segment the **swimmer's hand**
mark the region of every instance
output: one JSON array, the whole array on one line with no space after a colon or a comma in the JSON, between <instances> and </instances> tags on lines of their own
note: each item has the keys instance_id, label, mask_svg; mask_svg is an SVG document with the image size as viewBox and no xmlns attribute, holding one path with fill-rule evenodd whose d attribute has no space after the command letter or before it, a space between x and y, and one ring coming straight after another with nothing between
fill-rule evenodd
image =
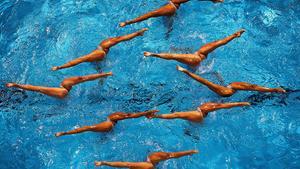
<instances>
[{"instance_id":1,"label":"swimmer's hand","mask_svg":"<svg viewBox=\"0 0 300 169\"><path fill-rule=\"evenodd\" d=\"M241 35L245 32L247 31L244 29L242 29L240 30L234 34L236 37L241 37Z\"/></svg>"},{"instance_id":2,"label":"swimmer's hand","mask_svg":"<svg viewBox=\"0 0 300 169\"><path fill-rule=\"evenodd\" d=\"M118 25L121 27L125 27L127 25L126 22L122 22Z\"/></svg>"},{"instance_id":3,"label":"swimmer's hand","mask_svg":"<svg viewBox=\"0 0 300 169\"><path fill-rule=\"evenodd\" d=\"M147 111L147 113L146 118L150 119L154 118L156 113L160 111L158 110L149 110L151 111Z\"/></svg>"},{"instance_id":4,"label":"swimmer's hand","mask_svg":"<svg viewBox=\"0 0 300 169\"><path fill-rule=\"evenodd\" d=\"M102 166L103 164L103 162L95 161L95 166Z\"/></svg>"},{"instance_id":5,"label":"swimmer's hand","mask_svg":"<svg viewBox=\"0 0 300 169\"><path fill-rule=\"evenodd\" d=\"M6 86L7 87L9 88L17 86L16 85L16 83L7 83Z\"/></svg>"},{"instance_id":6,"label":"swimmer's hand","mask_svg":"<svg viewBox=\"0 0 300 169\"><path fill-rule=\"evenodd\" d=\"M51 68L52 71L56 71L60 69L59 68L58 66L55 66Z\"/></svg>"},{"instance_id":7,"label":"swimmer's hand","mask_svg":"<svg viewBox=\"0 0 300 169\"><path fill-rule=\"evenodd\" d=\"M64 135L64 133L63 132L59 132L54 135L57 137L59 137Z\"/></svg>"},{"instance_id":8,"label":"swimmer's hand","mask_svg":"<svg viewBox=\"0 0 300 169\"><path fill-rule=\"evenodd\" d=\"M147 57L152 55L152 53L148 52L144 52L144 56Z\"/></svg>"},{"instance_id":9,"label":"swimmer's hand","mask_svg":"<svg viewBox=\"0 0 300 169\"><path fill-rule=\"evenodd\" d=\"M287 93L286 90L285 90L282 88L276 88L276 90L275 88L276 92L281 93Z\"/></svg>"},{"instance_id":10,"label":"swimmer's hand","mask_svg":"<svg viewBox=\"0 0 300 169\"><path fill-rule=\"evenodd\" d=\"M176 68L177 70L182 72L187 71L187 70L182 67L177 65Z\"/></svg>"}]
</instances>

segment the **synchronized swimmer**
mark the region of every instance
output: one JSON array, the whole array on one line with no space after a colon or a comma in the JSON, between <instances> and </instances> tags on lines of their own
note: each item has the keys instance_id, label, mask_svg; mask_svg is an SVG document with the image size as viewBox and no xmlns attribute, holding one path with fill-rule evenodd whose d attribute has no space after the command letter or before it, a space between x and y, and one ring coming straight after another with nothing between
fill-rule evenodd
<instances>
[{"instance_id":1,"label":"synchronized swimmer","mask_svg":"<svg viewBox=\"0 0 300 169\"><path fill-rule=\"evenodd\" d=\"M197 110L184 112L176 112L169 114L160 114L162 115L151 114L150 118L170 119L182 119L197 123L202 122L204 118L208 115L209 112L212 112L221 109L229 109L235 107L250 106L250 103L246 102L227 103L216 103L208 102L210 103L201 104L203 105L199 106Z\"/></svg>"},{"instance_id":2,"label":"synchronized swimmer","mask_svg":"<svg viewBox=\"0 0 300 169\"><path fill-rule=\"evenodd\" d=\"M171 159L178 158L191 155L198 153L198 151L196 150L188 150L190 151L174 152L156 152L149 155L146 162L112 162L100 161L96 161L95 164L97 166L108 166L118 168L140 169L155 169L158 164L163 161L165 161Z\"/></svg>"},{"instance_id":3,"label":"synchronized swimmer","mask_svg":"<svg viewBox=\"0 0 300 169\"><path fill-rule=\"evenodd\" d=\"M231 83L227 86L222 86L209 81L179 66L177 66L177 70L178 70L186 74L190 77L197 81L206 86L217 94L223 97L229 97L236 93L239 90L251 91L266 92L270 92L283 93L287 92L283 89L281 88L269 88L261 86L255 85L257 84L252 84L244 82L233 82Z\"/></svg>"},{"instance_id":4,"label":"synchronized swimmer","mask_svg":"<svg viewBox=\"0 0 300 169\"><path fill-rule=\"evenodd\" d=\"M89 131L94 132L108 132L112 130L113 128L117 123L119 121L127 119L138 118L145 116L145 117L150 118L151 115L152 117L154 113L159 112L156 110L151 110L149 111L137 113L131 113L117 112L112 114L107 117L107 120L98 124L90 126L86 126L73 130L66 132L59 132L55 134L58 138L60 136L67 135L76 134Z\"/></svg>"},{"instance_id":5,"label":"synchronized swimmer","mask_svg":"<svg viewBox=\"0 0 300 169\"><path fill-rule=\"evenodd\" d=\"M148 30L149 29L145 28L131 34L126 35L117 37L109 38L105 40L100 43L96 50L95 50L89 54L78 58L71 61L61 66L56 66L52 68L53 71L60 70L58 69L63 69L75 66L82 63L87 62L94 62L103 60L108 53L110 48L113 46L114 46L121 42L130 40L138 36L143 36L144 32Z\"/></svg>"},{"instance_id":6,"label":"synchronized swimmer","mask_svg":"<svg viewBox=\"0 0 300 169\"><path fill-rule=\"evenodd\" d=\"M123 22L120 23L120 27L124 27L124 26L139 22L141 22L150 18L165 16L171 16L175 14L177 10L178 9L179 9L181 4L188 2L190 0L170 0L169 3L161 7L160 8L153 11L147 13L132 20L127 21ZM215 3L223 2L225 0L205 0L207 1L211 1Z\"/></svg>"},{"instance_id":7,"label":"synchronized swimmer","mask_svg":"<svg viewBox=\"0 0 300 169\"><path fill-rule=\"evenodd\" d=\"M184 54L164 53L159 53L159 54L148 52L144 52L144 56L149 57L155 57L164 59L169 60L175 60L182 63L192 66L198 66L203 60L207 58L208 54L212 52L216 49L220 47L225 45L234 39L240 37L245 31L243 28L235 33L223 39L212 42L205 45L201 47L200 48L198 51L193 54Z\"/></svg>"},{"instance_id":8,"label":"synchronized swimmer","mask_svg":"<svg viewBox=\"0 0 300 169\"><path fill-rule=\"evenodd\" d=\"M13 83L8 83L5 85L9 88L13 87L15 88L19 88L25 90L37 92L53 97L59 98L62 99L66 97L74 85L88 81L97 80L95 79L103 78L108 76L112 76L112 72L107 72L109 73L104 73L94 74L83 76L72 77L64 79L61 84L60 87L50 87L38 86L28 85Z\"/></svg>"}]
</instances>

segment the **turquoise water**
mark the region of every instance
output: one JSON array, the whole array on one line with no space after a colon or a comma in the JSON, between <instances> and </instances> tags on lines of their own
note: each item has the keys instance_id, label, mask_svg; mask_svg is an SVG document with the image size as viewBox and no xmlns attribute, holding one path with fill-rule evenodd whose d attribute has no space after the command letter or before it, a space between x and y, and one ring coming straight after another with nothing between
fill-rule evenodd
<instances>
[{"instance_id":1,"label":"turquoise water","mask_svg":"<svg viewBox=\"0 0 300 169\"><path fill-rule=\"evenodd\" d=\"M195 0L183 5L174 17L152 19L145 22L122 28L117 27L119 22L135 17L144 12L157 7L166 2L161 0L15 0L0 0L0 136L0 169L21 168L51 168L55 169L74 168L78 169L93 168L93 160L117 161L144 161L149 153L155 151L178 151L190 149L199 149L200 153L191 157L186 157L161 163L157 168L164 169L233 168L265 168L276 169L286 168L293 169L300 168L300 82L299 78L300 44L300 0L225 0L225 4L216 4ZM244 81L272 87L282 86L288 90L288 94L259 94L255 92L241 92L229 98L222 98L197 83L175 69L177 62L143 57L143 51L161 52L165 51L182 53L195 51L203 44L226 36L243 27L248 31L240 38L212 53L195 72L220 84L228 84L233 81ZM208 101L249 101L254 105L249 108L238 108L211 113L201 125L178 120L171 121L138 119L119 122L112 132L104 134L94 133L86 133L58 138L53 137L56 132L72 129L78 126L94 124L105 120L107 115L116 111L135 112L150 109L159 109L163 113L177 111L194 110L199 105ZM66 77L96 73L103 71L113 71L113 77L83 84L74 87L69 96L62 101L35 93L5 88L4 84L8 82L28 83L36 85L57 86ZM100 41L106 38L130 33L144 27L151 28L145 35L112 48L104 61L97 63L85 63L70 69L51 73L50 68L92 51Z\"/></svg>"}]
</instances>

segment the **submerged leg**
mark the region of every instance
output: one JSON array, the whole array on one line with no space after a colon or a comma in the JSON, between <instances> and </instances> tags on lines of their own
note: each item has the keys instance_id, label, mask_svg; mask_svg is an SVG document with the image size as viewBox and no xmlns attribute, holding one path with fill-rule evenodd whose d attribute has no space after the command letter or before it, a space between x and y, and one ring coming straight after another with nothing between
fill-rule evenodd
<instances>
[{"instance_id":1,"label":"submerged leg","mask_svg":"<svg viewBox=\"0 0 300 169\"><path fill-rule=\"evenodd\" d=\"M139 22L146 20L153 17L165 16L169 16L174 14L176 11L176 7L175 9L172 5L168 4L158 9L147 13L132 20L127 21L120 23L120 27L124 27L124 26Z\"/></svg>"},{"instance_id":2,"label":"submerged leg","mask_svg":"<svg viewBox=\"0 0 300 169\"><path fill-rule=\"evenodd\" d=\"M251 91L268 92L272 92L285 93L286 91L284 89L280 88L269 88L261 86L255 85L257 84L252 84L244 82L234 82L230 84L231 88L235 90L246 90Z\"/></svg>"},{"instance_id":3,"label":"submerged leg","mask_svg":"<svg viewBox=\"0 0 300 169\"><path fill-rule=\"evenodd\" d=\"M202 113L204 113L205 116L210 112L221 109L227 109L235 107L246 106L250 106L250 103L248 102L243 102L227 103L213 103L209 102L211 103L206 103L201 105L199 108L200 109Z\"/></svg>"},{"instance_id":4,"label":"submerged leg","mask_svg":"<svg viewBox=\"0 0 300 169\"><path fill-rule=\"evenodd\" d=\"M92 127L90 126L83 126L85 127L78 128L70 131L64 132L59 132L54 135L57 137L59 137L65 135L69 135L76 134L88 131L92 131Z\"/></svg>"},{"instance_id":5,"label":"submerged leg","mask_svg":"<svg viewBox=\"0 0 300 169\"><path fill-rule=\"evenodd\" d=\"M53 72L54 71L67 68L72 67L85 62L91 62L98 61L104 58L106 54L105 53L105 52L98 50L96 50L91 53L87 55L80 57L68 62L65 64L60 66L56 66L52 67Z\"/></svg>"},{"instance_id":6,"label":"submerged leg","mask_svg":"<svg viewBox=\"0 0 300 169\"><path fill-rule=\"evenodd\" d=\"M202 60L203 59L199 56L195 54L177 54L167 53L163 53L155 54L157 53L144 52L144 56L149 57L156 57L168 60L175 60L180 62L186 64L193 66L195 66L199 64Z\"/></svg>"},{"instance_id":7,"label":"submerged leg","mask_svg":"<svg viewBox=\"0 0 300 169\"><path fill-rule=\"evenodd\" d=\"M130 40L138 36L143 36L144 32L148 30L148 28L144 28L136 32L126 35L117 37L109 38L101 42L100 46L104 49L109 49L111 47L116 45L121 42Z\"/></svg>"},{"instance_id":8,"label":"submerged leg","mask_svg":"<svg viewBox=\"0 0 300 169\"><path fill-rule=\"evenodd\" d=\"M107 72L109 73L105 73L93 74L84 76L72 77L64 79L62 83L61 82L61 86L67 89L68 90L70 90L72 87L73 86L78 84L81 83L88 81L96 80L96 79L105 77L110 76L112 76L112 72Z\"/></svg>"},{"instance_id":9,"label":"submerged leg","mask_svg":"<svg viewBox=\"0 0 300 169\"><path fill-rule=\"evenodd\" d=\"M230 88L215 84L189 71L179 66L177 66L177 70L178 70L186 74L195 80L201 83L206 86L213 91L219 95L224 97L228 97L234 94L235 92L236 91Z\"/></svg>"},{"instance_id":10,"label":"submerged leg","mask_svg":"<svg viewBox=\"0 0 300 169\"><path fill-rule=\"evenodd\" d=\"M5 85L10 88L11 87L19 88L24 90L37 92L50 96L59 98L63 98L67 96L69 91L64 88L60 88L46 87L41 86L25 85L13 83L9 83Z\"/></svg>"},{"instance_id":11,"label":"submerged leg","mask_svg":"<svg viewBox=\"0 0 300 169\"><path fill-rule=\"evenodd\" d=\"M215 41L216 42L209 43L201 47L198 51L199 54L202 54L206 56L207 55L219 47L225 45L234 39L241 36L245 31L244 29L241 30L223 39Z\"/></svg>"}]
</instances>

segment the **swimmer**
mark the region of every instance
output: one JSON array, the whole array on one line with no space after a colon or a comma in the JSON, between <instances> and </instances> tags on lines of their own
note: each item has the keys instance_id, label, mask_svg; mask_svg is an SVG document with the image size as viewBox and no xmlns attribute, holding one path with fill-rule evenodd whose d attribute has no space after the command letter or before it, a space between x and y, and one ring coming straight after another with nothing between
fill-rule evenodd
<instances>
[{"instance_id":1,"label":"swimmer","mask_svg":"<svg viewBox=\"0 0 300 169\"><path fill-rule=\"evenodd\" d=\"M95 74L90 75L73 77L67 78L62 81L61 86L56 88L54 87L32 86L34 85L25 85L13 83L8 83L5 85L9 88L13 87L15 88L19 88L25 90L37 92L53 97L59 98L62 99L66 97L74 85L88 81L90 81L95 80L99 78L103 78L109 76L113 75L112 74L111 72L107 73L103 73Z\"/></svg>"},{"instance_id":2,"label":"swimmer","mask_svg":"<svg viewBox=\"0 0 300 169\"><path fill-rule=\"evenodd\" d=\"M179 66L177 66L177 70L178 70L186 74L195 80L201 83L206 86L213 91L219 95L223 97L229 97L236 93L239 90L253 91L264 92L270 92L283 93L287 92L284 89L280 88L269 88L248 83L244 82L234 82L227 86L223 86L216 84L213 83L183 68Z\"/></svg>"},{"instance_id":3,"label":"swimmer","mask_svg":"<svg viewBox=\"0 0 300 169\"><path fill-rule=\"evenodd\" d=\"M174 15L179 8L181 4L188 2L190 0L170 0L169 3L161 7L160 8L153 11L147 13L132 20L127 21L120 23L120 27L124 27L124 26L139 22L141 22L150 18L164 16L170 16ZM211 1L215 3L222 2L225 0L208 0L206 1Z\"/></svg>"},{"instance_id":4,"label":"swimmer","mask_svg":"<svg viewBox=\"0 0 300 169\"><path fill-rule=\"evenodd\" d=\"M150 111L128 114L130 113L118 112L114 113L108 116L107 120L98 124L90 126L86 126L69 131L65 132L59 132L54 135L57 137L59 137L65 135L69 135L76 134L89 131L94 132L107 132L111 131L118 121L125 120L125 119L138 118L144 116L148 118L151 116L153 116L154 113L159 112L156 110L150 110Z\"/></svg>"},{"instance_id":5,"label":"swimmer","mask_svg":"<svg viewBox=\"0 0 300 169\"><path fill-rule=\"evenodd\" d=\"M209 112L212 112L221 109L227 109L240 106L249 106L250 104L249 102L245 102L227 103L213 103L209 102L199 106L197 110L185 112L174 112L176 113L158 115L152 114L149 118L171 119L181 119L186 120L197 123L202 122Z\"/></svg>"},{"instance_id":6,"label":"swimmer","mask_svg":"<svg viewBox=\"0 0 300 169\"><path fill-rule=\"evenodd\" d=\"M54 71L67 68L72 67L85 62L91 62L100 61L108 54L109 50L111 47L116 45L121 42L130 40L138 36L143 36L144 32L148 30L149 29L145 28L131 34L126 35L117 37L109 38L105 40L100 43L96 50L95 50L89 54L78 58L71 61L61 66L56 66L51 69Z\"/></svg>"},{"instance_id":7,"label":"swimmer","mask_svg":"<svg viewBox=\"0 0 300 169\"><path fill-rule=\"evenodd\" d=\"M182 63L192 66L198 66L203 60L207 58L208 54L212 52L219 47L226 45L228 43L234 39L240 37L245 31L243 28L235 33L223 39L215 41L216 42L209 43L203 46L196 52L192 54L181 54L167 53L163 53L155 54L157 53L144 52L144 56L149 57L156 57L168 60L175 60Z\"/></svg>"},{"instance_id":8,"label":"swimmer","mask_svg":"<svg viewBox=\"0 0 300 169\"><path fill-rule=\"evenodd\" d=\"M159 162L164 161L171 159L178 158L185 156L192 155L198 153L198 151L196 150L189 150L191 151L175 152L170 152L172 153L166 152L155 152L149 155L146 162L116 162L96 161L95 164L97 166L108 166L118 168L138 169L155 169Z\"/></svg>"}]
</instances>

